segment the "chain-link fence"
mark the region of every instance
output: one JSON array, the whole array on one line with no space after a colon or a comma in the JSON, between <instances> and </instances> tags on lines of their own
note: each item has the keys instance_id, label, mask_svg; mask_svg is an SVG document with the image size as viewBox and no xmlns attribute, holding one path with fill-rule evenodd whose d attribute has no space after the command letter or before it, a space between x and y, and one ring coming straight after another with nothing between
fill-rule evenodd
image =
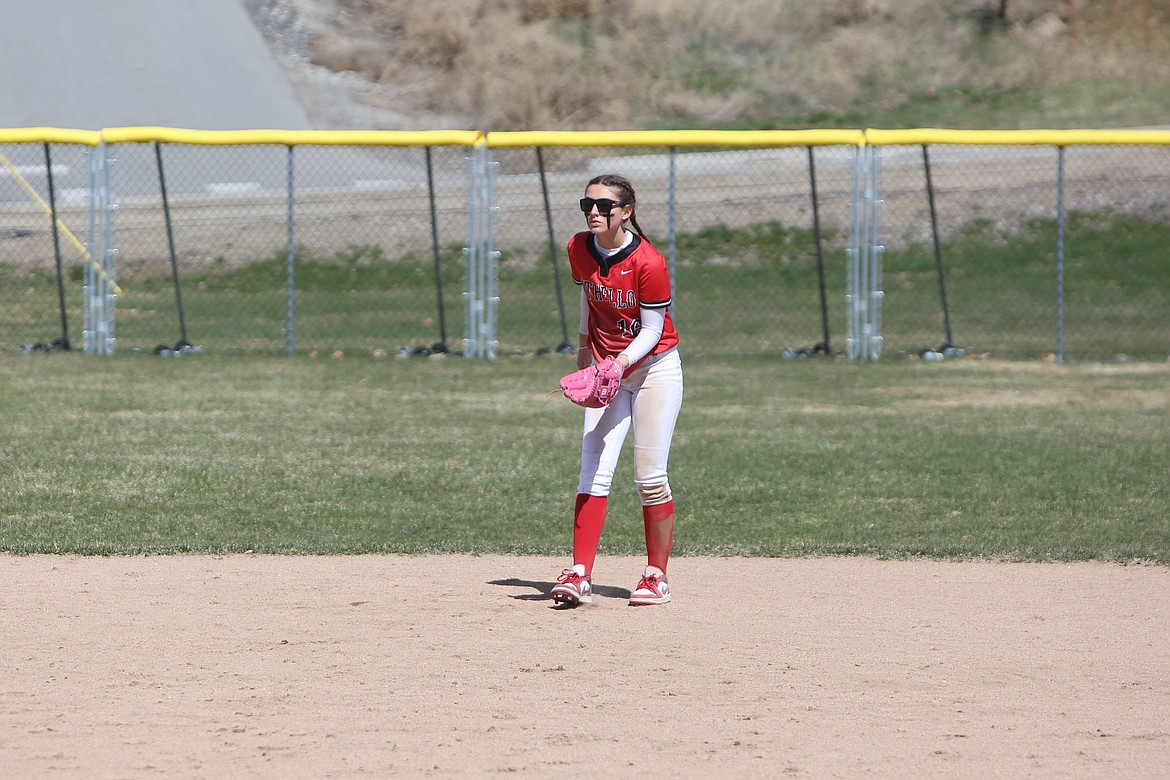
<instances>
[{"instance_id":1,"label":"chain-link fence","mask_svg":"<svg viewBox=\"0 0 1170 780\"><path fill-rule=\"evenodd\" d=\"M622 173L634 182L638 222L672 266L674 286L673 316L690 353L729 354L781 353L784 349L829 352L844 325L845 252L850 226L855 145L702 148L590 146L508 146L491 148L496 174L493 191L497 210L495 244L500 253L500 344L506 352L539 346L576 343L579 315L579 288L570 282L564 254L569 235L586 227L577 203L590 179L604 173Z\"/></svg>"},{"instance_id":2,"label":"chain-link fence","mask_svg":"<svg viewBox=\"0 0 1170 780\"><path fill-rule=\"evenodd\" d=\"M7 352L74 347L96 352L200 350L244 354L425 354L448 351L474 357L568 351L576 340L579 290L569 276L564 244L584 223L576 204L589 179L603 172L623 173L636 185L639 222L671 264L675 289L674 315L689 354L845 355L851 359L979 354L1010 358L1165 360L1170 351L1170 274L1165 249L1170 228L1170 133L1042 135L877 131L562 134L210 133L142 129L86 135L0 131L0 345Z\"/></svg>"},{"instance_id":3,"label":"chain-link fence","mask_svg":"<svg viewBox=\"0 0 1170 780\"><path fill-rule=\"evenodd\" d=\"M0 349L7 351L26 343L42 348L69 348L80 324L80 280L90 260L86 244L90 233L90 168L91 148L83 143L29 142L0 146L0 326Z\"/></svg>"},{"instance_id":4,"label":"chain-link fence","mask_svg":"<svg viewBox=\"0 0 1170 780\"><path fill-rule=\"evenodd\" d=\"M1076 134L988 134L997 145L954 143L880 145L880 233L883 246L883 335L886 348L897 353L936 353L950 346L1003 357L1056 357L1074 360L1166 359L1170 352L1170 288L1170 146L1076 143ZM1150 134L1118 137L1150 141ZM1087 134L1086 141L1099 141L1104 134ZM1066 146L1051 146L1051 140L1071 142ZM932 133L926 137L949 139L946 134Z\"/></svg>"}]
</instances>

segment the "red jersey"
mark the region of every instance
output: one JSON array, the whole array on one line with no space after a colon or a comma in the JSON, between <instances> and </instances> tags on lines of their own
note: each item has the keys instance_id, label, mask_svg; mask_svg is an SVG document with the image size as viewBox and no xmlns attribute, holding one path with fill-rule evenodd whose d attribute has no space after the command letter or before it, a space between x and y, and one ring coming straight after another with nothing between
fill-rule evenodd
<instances>
[{"instance_id":1,"label":"red jersey","mask_svg":"<svg viewBox=\"0 0 1170 780\"><path fill-rule=\"evenodd\" d=\"M589 341L592 353L599 360L619 354L631 343L641 328L640 308L662 309L665 320L662 336L647 357L665 352L677 345L679 339L669 312L672 299L669 271L665 258L646 240L633 233L631 243L609 258L599 253L591 233L586 231L573 236L568 243L568 253L573 281L583 287L589 309Z\"/></svg>"}]
</instances>

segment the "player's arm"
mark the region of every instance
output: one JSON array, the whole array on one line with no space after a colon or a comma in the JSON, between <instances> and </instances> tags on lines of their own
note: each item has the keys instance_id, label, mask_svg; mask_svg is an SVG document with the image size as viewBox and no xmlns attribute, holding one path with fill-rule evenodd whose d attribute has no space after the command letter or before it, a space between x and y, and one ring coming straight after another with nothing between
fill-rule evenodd
<instances>
[{"instance_id":1,"label":"player's arm","mask_svg":"<svg viewBox=\"0 0 1170 780\"><path fill-rule=\"evenodd\" d=\"M592 356L589 341L589 309L585 290L582 286L580 298L580 308L578 341L577 362L578 369L582 369L592 364Z\"/></svg>"},{"instance_id":2,"label":"player's arm","mask_svg":"<svg viewBox=\"0 0 1170 780\"><path fill-rule=\"evenodd\" d=\"M617 360L623 365L623 370L632 364L640 360L651 352L660 340L665 326L665 309L643 307L638 310L641 323L639 332L627 347L617 356Z\"/></svg>"}]
</instances>

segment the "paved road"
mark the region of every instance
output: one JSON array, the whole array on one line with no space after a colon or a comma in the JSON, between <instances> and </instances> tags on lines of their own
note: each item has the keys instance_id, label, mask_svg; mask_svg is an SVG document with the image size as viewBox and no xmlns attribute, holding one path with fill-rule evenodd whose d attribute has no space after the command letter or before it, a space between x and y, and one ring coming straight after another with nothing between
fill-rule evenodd
<instances>
[{"instance_id":1,"label":"paved road","mask_svg":"<svg viewBox=\"0 0 1170 780\"><path fill-rule=\"evenodd\" d=\"M239 0L118 0L112 3L89 0L5 0L0 33L0 70L5 86L0 92L0 127L50 126L96 130L105 127L153 125L215 130L259 128L308 129L312 126L289 81Z\"/></svg>"}]
</instances>

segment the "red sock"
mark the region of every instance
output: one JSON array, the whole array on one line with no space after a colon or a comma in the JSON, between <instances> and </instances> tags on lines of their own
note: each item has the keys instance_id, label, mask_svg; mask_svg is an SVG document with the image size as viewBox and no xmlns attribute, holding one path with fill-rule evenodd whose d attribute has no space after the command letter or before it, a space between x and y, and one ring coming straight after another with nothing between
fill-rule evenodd
<instances>
[{"instance_id":1,"label":"red sock","mask_svg":"<svg viewBox=\"0 0 1170 780\"><path fill-rule=\"evenodd\" d=\"M607 496L595 496L582 493L577 495L574 513L573 540L573 560L575 564L583 564L587 575L591 574L596 556L600 538L606 518L607 504Z\"/></svg>"},{"instance_id":2,"label":"red sock","mask_svg":"<svg viewBox=\"0 0 1170 780\"><path fill-rule=\"evenodd\" d=\"M674 505L672 500L666 503L650 506L642 506L648 564L657 567L665 573L672 546L674 523Z\"/></svg>"}]
</instances>

